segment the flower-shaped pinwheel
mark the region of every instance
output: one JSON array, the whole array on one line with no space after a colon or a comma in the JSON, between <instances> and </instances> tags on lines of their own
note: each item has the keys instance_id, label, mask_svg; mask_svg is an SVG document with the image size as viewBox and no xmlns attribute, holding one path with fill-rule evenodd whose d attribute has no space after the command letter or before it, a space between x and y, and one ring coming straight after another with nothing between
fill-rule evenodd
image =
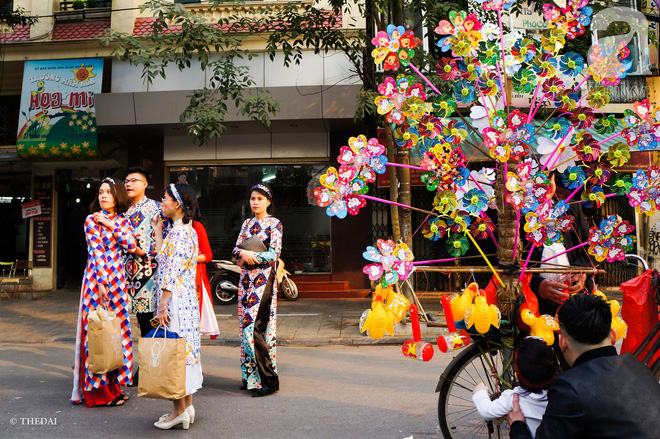
<instances>
[{"instance_id":1,"label":"flower-shaped pinwheel","mask_svg":"<svg viewBox=\"0 0 660 439\"><path fill-rule=\"evenodd\" d=\"M371 52L376 64L382 63L385 71L391 70L394 71L398 70L400 64L407 66L414 54L413 49L417 47L417 40L411 30L406 31L403 26L396 26L391 24L386 27L387 32L383 31L379 31L376 36L372 39L372 43L377 47Z\"/></svg>"},{"instance_id":2,"label":"flower-shaped pinwheel","mask_svg":"<svg viewBox=\"0 0 660 439\"><path fill-rule=\"evenodd\" d=\"M492 96L496 94L500 91L501 87L498 77L495 73L487 70L484 70L478 80L478 86L480 90L483 95L488 96Z\"/></svg>"},{"instance_id":3,"label":"flower-shaped pinwheel","mask_svg":"<svg viewBox=\"0 0 660 439\"><path fill-rule=\"evenodd\" d=\"M564 30L558 27L549 27L542 33L541 40L541 47L543 51L550 55L556 54L559 50L563 48L566 42L566 34Z\"/></svg>"},{"instance_id":4,"label":"flower-shaped pinwheel","mask_svg":"<svg viewBox=\"0 0 660 439\"><path fill-rule=\"evenodd\" d=\"M617 175L617 176L612 184L612 188L616 191L616 194L620 196L625 195L631 190L632 186L632 177L629 175Z\"/></svg>"},{"instance_id":5,"label":"flower-shaped pinwheel","mask_svg":"<svg viewBox=\"0 0 660 439\"><path fill-rule=\"evenodd\" d=\"M321 186L313 190L317 205L321 207L326 207L326 214L331 217L336 216L339 218L345 218L348 212L347 207L347 198L353 197L351 185L351 181L357 173L356 169L352 167L345 168L341 175L334 167L330 167L326 173L320 176L320 180Z\"/></svg>"},{"instance_id":6,"label":"flower-shaped pinwheel","mask_svg":"<svg viewBox=\"0 0 660 439\"><path fill-rule=\"evenodd\" d=\"M449 229L453 232L463 233L467 231L472 221L472 219L467 211L461 210L455 210L451 212L450 216L447 220L447 224Z\"/></svg>"},{"instance_id":7,"label":"flower-shaped pinwheel","mask_svg":"<svg viewBox=\"0 0 660 439\"><path fill-rule=\"evenodd\" d=\"M443 137L445 141L453 145L457 145L463 142L467 136L467 130L465 124L462 122L453 120L443 127L441 131Z\"/></svg>"},{"instance_id":8,"label":"flower-shaped pinwheel","mask_svg":"<svg viewBox=\"0 0 660 439\"><path fill-rule=\"evenodd\" d=\"M538 247L544 245L550 245L563 242L563 232L569 231L574 220L574 216L564 215L568 210L568 205L562 201L558 202L556 206L552 207L552 201L548 199L541 203L537 210L528 212L525 216L526 222L524 229L527 234L527 240L531 242L533 246Z\"/></svg>"},{"instance_id":9,"label":"flower-shaped pinwheel","mask_svg":"<svg viewBox=\"0 0 660 439\"><path fill-rule=\"evenodd\" d=\"M633 110L627 109L624 112L623 124L626 128L622 131L622 135L627 141L630 146L635 146L640 150L656 149L658 142L658 137L660 137L660 124L657 119L660 114L660 107L651 111L650 102L647 99L633 104Z\"/></svg>"},{"instance_id":10,"label":"flower-shaped pinwheel","mask_svg":"<svg viewBox=\"0 0 660 439\"><path fill-rule=\"evenodd\" d=\"M586 178L586 174L581 168L576 166L572 166L567 168L561 175L562 182L565 187L572 190L582 186Z\"/></svg>"},{"instance_id":11,"label":"flower-shaped pinwheel","mask_svg":"<svg viewBox=\"0 0 660 439\"><path fill-rule=\"evenodd\" d=\"M447 251L451 256L456 257L461 257L466 253L469 248L468 238L462 234L454 233L450 235L445 244Z\"/></svg>"},{"instance_id":12,"label":"flower-shaped pinwheel","mask_svg":"<svg viewBox=\"0 0 660 439\"><path fill-rule=\"evenodd\" d=\"M557 59L550 54L546 53L541 53L534 58L533 62L530 66L533 71L539 76L545 78L552 78L555 74L555 70L557 66Z\"/></svg>"},{"instance_id":13,"label":"flower-shaped pinwheel","mask_svg":"<svg viewBox=\"0 0 660 439\"><path fill-rule=\"evenodd\" d=\"M590 127L593 123L595 116L592 110L588 107L578 107L572 112L571 117L571 122L576 130L583 130Z\"/></svg>"},{"instance_id":14,"label":"flower-shaped pinwheel","mask_svg":"<svg viewBox=\"0 0 660 439\"><path fill-rule=\"evenodd\" d=\"M558 93L555 97L555 105L558 111L563 113L573 111L577 106L577 102L579 98L577 94L568 90L565 90Z\"/></svg>"},{"instance_id":15,"label":"flower-shaped pinwheel","mask_svg":"<svg viewBox=\"0 0 660 439\"><path fill-rule=\"evenodd\" d=\"M582 203L585 208L589 208L593 207L600 208L604 202L606 198L602 187L598 186L593 186L590 190L584 191L581 196Z\"/></svg>"},{"instance_id":16,"label":"flower-shaped pinwheel","mask_svg":"<svg viewBox=\"0 0 660 439\"><path fill-rule=\"evenodd\" d=\"M423 224L422 231L423 236L428 239L432 241L436 241L446 236L447 232L447 225L445 221L438 217L430 218Z\"/></svg>"},{"instance_id":17,"label":"flower-shaped pinwheel","mask_svg":"<svg viewBox=\"0 0 660 439\"><path fill-rule=\"evenodd\" d=\"M587 183L597 186L601 186L607 183L610 179L612 174L611 167L610 163L606 162L598 162L594 167L592 163L591 166L586 168Z\"/></svg>"},{"instance_id":18,"label":"flower-shaped pinwheel","mask_svg":"<svg viewBox=\"0 0 660 439\"><path fill-rule=\"evenodd\" d=\"M626 40L616 43L614 37L606 37L604 44L596 44L592 45L589 51L589 56L591 63L588 69L594 80L606 86L619 84L621 79L625 77L632 65L632 61L626 59L630 54Z\"/></svg>"},{"instance_id":19,"label":"flower-shaped pinwheel","mask_svg":"<svg viewBox=\"0 0 660 439\"><path fill-rule=\"evenodd\" d=\"M593 109L598 109L609 103L610 99L610 90L607 88L602 86L598 86L590 89L587 98L587 102Z\"/></svg>"},{"instance_id":20,"label":"flower-shaped pinwheel","mask_svg":"<svg viewBox=\"0 0 660 439\"><path fill-rule=\"evenodd\" d=\"M435 29L435 33L439 35L448 35L440 40L437 44L444 52L451 49L453 54L458 57L470 53L472 48L477 46L482 37L479 31L482 26L476 15L472 13L468 15L466 11L449 11L449 21L445 20L440 21L438 25Z\"/></svg>"},{"instance_id":21,"label":"flower-shaped pinwheel","mask_svg":"<svg viewBox=\"0 0 660 439\"><path fill-rule=\"evenodd\" d=\"M522 68L514 74L512 79L513 89L518 92L523 93L531 93L533 92L537 82L537 75L531 70L526 68Z\"/></svg>"},{"instance_id":22,"label":"flower-shaped pinwheel","mask_svg":"<svg viewBox=\"0 0 660 439\"><path fill-rule=\"evenodd\" d=\"M456 177L461 173L461 169L465 166L465 162L466 158L460 147L452 148L451 144L447 143L433 145L433 148L423 150L423 158L420 162L420 167L426 171L433 173L437 179L435 180L427 176L427 188L428 186L428 181L433 181L437 188L447 189L454 186Z\"/></svg>"},{"instance_id":23,"label":"flower-shaped pinwheel","mask_svg":"<svg viewBox=\"0 0 660 439\"><path fill-rule=\"evenodd\" d=\"M601 149L596 140L589 134L580 133L580 136L575 135L574 141L571 145L580 160L587 162L597 162L601 153Z\"/></svg>"},{"instance_id":24,"label":"flower-shaped pinwheel","mask_svg":"<svg viewBox=\"0 0 660 439\"><path fill-rule=\"evenodd\" d=\"M476 219L475 219L469 228L469 231L475 239L484 239L492 235L495 229L495 225L491 219L487 217L481 217Z\"/></svg>"},{"instance_id":25,"label":"flower-shaped pinwheel","mask_svg":"<svg viewBox=\"0 0 660 439\"><path fill-rule=\"evenodd\" d=\"M629 147L626 143L619 142L615 144L608 147L607 158L612 167L621 167L630 160L630 154Z\"/></svg>"},{"instance_id":26,"label":"flower-shaped pinwheel","mask_svg":"<svg viewBox=\"0 0 660 439\"><path fill-rule=\"evenodd\" d=\"M488 206L488 197L485 192L479 189L471 189L463 196L462 200L463 204L463 208L473 216L479 216L482 212L486 210Z\"/></svg>"},{"instance_id":27,"label":"flower-shaped pinwheel","mask_svg":"<svg viewBox=\"0 0 660 439\"><path fill-rule=\"evenodd\" d=\"M525 155L529 153L529 145L535 141L534 134L536 128L532 125L526 123L527 117L518 110L513 110L510 115L506 127L488 127L483 130L484 138L484 145L489 148L491 157L501 162L506 162L511 158L516 161Z\"/></svg>"},{"instance_id":28,"label":"flower-shaped pinwheel","mask_svg":"<svg viewBox=\"0 0 660 439\"><path fill-rule=\"evenodd\" d=\"M366 260L374 263L368 265L363 268L363 272L368 275L370 281L379 281L383 287L395 284L399 281L403 281L408 278L413 268L412 262L414 258L413 254L405 243L401 243L395 246L393 240L382 240L380 238L377 242L377 249L369 245L363 255Z\"/></svg>"},{"instance_id":29,"label":"flower-shaped pinwheel","mask_svg":"<svg viewBox=\"0 0 660 439\"><path fill-rule=\"evenodd\" d=\"M387 157L383 154L385 147L375 138L368 139L363 135L349 138L348 145L340 148L340 154L337 159L341 166L339 170L340 177L345 166L352 165L356 170L356 175L358 175L363 167L367 167L374 171L368 174L372 176L374 172L380 174L384 173L387 161ZM367 182L371 183L375 181L375 174L373 179L367 178ZM351 179L355 176L351 176Z\"/></svg>"},{"instance_id":30,"label":"flower-shaped pinwheel","mask_svg":"<svg viewBox=\"0 0 660 439\"><path fill-rule=\"evenodd\" d=\"M552 77L547 79L547 80L543 82L542 89L544 96L554 99L557 94L565 89L564 83L557 77Z\"/></svg>"},{"instance_id":31,"label":"flower-shaped pinwheel","mask_svg":"<svg viewBox=\"0 0 660 439\"><path fill-rule=\"evenodd\" d=\"M438 138L441 134L443 130L443 126L439 118L428 114L424 114L421 118L418 125L419 131L419 135L425 138L430 139L434 139Z\"/></svg>"},{"instance_id":32,"label":"flower-shaped pinwheel","mask_svg":"<svg viewBox=\"0 0 660 439\"><path fill-rule=\"evenodd\" d=\"M406 124L397 127L394 131L394 138L396 145L404 149L409 149L415 146L419 140L419 134L416 128Z\"/></svg>"},{"instance_id":33,"label":"flower-shaped pinwheel","mask_svg":"<svg viewBox=\"0 0 660 439\"><path fill-rule=\"evenodd\" d=\"M568 38L573 39L580 35L584 34L585 30L585 26L589 25L593 12L592 8L587 6L588 1L582 0L570 0L564 2L565 6L561 8L551 4L545 4L543 8L545 20L565 31Z\"/></svg>"},{"instance_id":34,"label":"flower-shaped pinwheel","mask_svg":"<svg viewBox=\"0 0 660 439\"><path fill-rule=\"evenodd\" d=\"M448 190L437 193L433 202L434 210L435 210L442 214L448 214L456 209L458 203L456 195L454 192Z\"/></svg>"},{"instance_id":35,"label":"flower-shaped pinwheel","mask_svg":"<svg viewBox=\"0 0 660 439\"><path fill-rule=\"evenodd\" d=\"M611 215L600 222L599 227L592 227L589 231L589 246L588 250L589 254L593 255L598 262L605 260L608 262L621 261L625 259L626 252L632 250L635 240L635 236L625 236L632 233L636 228L627 221L623 221L618 215Z\"/></svg>"},{"instance_id":36,"label":"flower-shaped pinwheel","mask_svg":"<svg viewBox=\"0 0 660 439\"><path fill-rule=\"evenodd\" d=\"M458 63L459 76L464 79L470 82L474 82L478 79L481 74L483 69L478 58L474 57L466 57Z\"/></svg>"},{"instance_id":37,"label":"flower-shaped pinwheel","mask_svg":"<svg viewBox=\"0 0 660 439\"><path fill-rule=\"evenodd\" d=\"M474 98L475 87L469 82L465 80L460 81L456 82L453 88L453 93L455 101L459 103L466 104L472 102Z\"/></svg>"},{"instance_id":38,"label":"flower-shaped pinwheel","mask_svg":"<svg viewBox=\"0 0 660 439\"><path fill-rule=\"evenodd\" d=\"M594 125L594 128L598 134L611 134L615 131L618 126L618 122L615 115L611 114L599 119L598 119Z\"/></svg>"},{"instance_id":39,"label":"flower-shaped pinwheel","mask_svg":"<svg viewBox=\"0 0 660 439\"><path fill-rule=\"evenodd\" d=\"M532 60L538 53L538 49L534 41L530 39L525 38L516 41L511 48L511 53L516 60L523 62L528 62Z\"/></svg>"},{"instance_id":40,"label":"flower-shaped pinwheel","mask_svg":"<svg viewBox=\"0 0 660 439\"><path fill-rule=\"evenodd\" d=\"M436 71L441 80L450 81L454 79L459 75L459 71L456 59L452 58L444 57L439 59L436 65Z\"/></svg>"},{"instance_id":41,"label":"flower-shaped pinwheel","mask_svg":"<svg viewBox=\"0 0 660 439\"><path fill-rule=\"evenodd\" d=\"M456 102L452 96L445 94L435 98L432 105L433 113L442 118L447 118L456 111L457 106Z\"/></svg>"},{"instance_id":42,"label":"flower-shaped pinwheel","mask_svg":"<svg viewBox=\"0 0 660 439\"><path fill-rule=\"evenodd\" d=\"M647 171L638 169L632 177L632 188L625 194L628 196L630 205L635 208L637 213L651 215L660 207L660 192L658 188L660 185L660 169L653 166Z\"/></svg>"},{"instance_id":43,"label":"flower-shaped pinwheel","mask_svg":"<svg viewBox=\"0 0 660 439\"><path fill-rule=\"evenodd\" d=\"M552 139L556 140L560 140L566 136L571 126L570 122L566 118L562 117L557 117L549 120L545 125L546 133L551 136Z\"/></svg>"},{"instance_id":44,"label":"flower-shaped pinwheel","mask_svg":"<svg viewBox=\"0 0 660 439\"><path fill-rule=\"evenodd\" d=\"M582 56L576 53L571 51L566 53L559 57L559 68L562 73L568 76L574 77L581 73L584 68L584 60Z\"/></svg>"}]
</instances>

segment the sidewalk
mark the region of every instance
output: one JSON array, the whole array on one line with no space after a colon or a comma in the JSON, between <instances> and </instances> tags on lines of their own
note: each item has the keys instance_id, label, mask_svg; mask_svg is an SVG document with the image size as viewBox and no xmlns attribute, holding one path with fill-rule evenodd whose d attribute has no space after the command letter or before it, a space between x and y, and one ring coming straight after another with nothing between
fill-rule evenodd
<instances>
[{"instance_id":1,"label":"sidewalk","mask_svg":"<svg viewBox=\"0 0 660 439\"><path fill-rule=\"evenodd\" d=\"M362 313L371 306L371 299L337 299L327 300L302 298L292 302L278 298L277 323L277 334L278 344L305 344L309 345L326 344L401 344L412 337L410 324L405 327L398 326L393 338L388 333L381 339L376 341L360 333L358 329L359 320ZM35 301L27 297L16 300L10 299L0 299L0 343L28 343L75 342L80 290L63 289L49 292ZM225 306L214 306L221 336L211 341L207 335L202 337L202 344L239 345L237 308L236 304ZM446 333L446 327L428 327L422 323L421 328L422 337L425 341L434 342L440 334ZM442 309L439 296L420 300L425 312L438 314ZM135 318L131 315L131 327L137 329ZM132 339L136 340L138 332L134 330Z\"/></svg>"}]
</instances>

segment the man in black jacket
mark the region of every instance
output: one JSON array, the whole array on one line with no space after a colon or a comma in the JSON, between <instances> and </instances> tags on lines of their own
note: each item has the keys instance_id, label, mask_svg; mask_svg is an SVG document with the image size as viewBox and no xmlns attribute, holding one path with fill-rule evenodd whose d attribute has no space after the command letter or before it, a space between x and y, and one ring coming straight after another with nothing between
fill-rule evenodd
<instances>
[{"instance_id":1,"label":"man in black jacket","mask_svg":"<svg viewBox=\"0 0 660 439\"><path fill-rule=\"evenodd\" d=\"M613 344L614 336L611 330L611 313L609 305L599 297L588 294L579 294L571 297L558 309L558 318L560 326L559 345L567 361L572 368L556 377L548 389L548 405L541 423L536 432L536 439L584 439L595 438L656 439L660 437L660 386L649 369L629 354L618 355ZM513 410L506 418L511 428L510 439L526 439L532 437L520 411L517 394L514 398Z\"/></svg>"}]
</instances>

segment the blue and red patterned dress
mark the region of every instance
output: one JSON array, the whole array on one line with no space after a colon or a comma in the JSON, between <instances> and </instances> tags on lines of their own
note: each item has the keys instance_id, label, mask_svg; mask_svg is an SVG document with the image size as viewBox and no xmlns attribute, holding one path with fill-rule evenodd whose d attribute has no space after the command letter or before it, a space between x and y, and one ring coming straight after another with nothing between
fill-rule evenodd
<instances>
[{"instance_id":1,"label":"blue and red patterned dress","mask_svg":"<svg viewBox=\"0 0 660 439\"><path fill-rule=\"evenodd\" d=\"M281 222L276 218L269 216L263 219L251 218L244 222L236 244L237 246L252 236L258 236L268 250L254 256L261 263L254 266L243 266L239 286L238 312L241 344L241 370L243 383L250 389L268 389L273 392L279 390L276 362L276 320L277 290L276 265L281 252L283 231ZM240 248L234 247L234 255L238 255Z\"/></svg>"},{"instance_id":2,"label":"blue and red patterned dress","mask_svg":"<svg viewBox=\"0 0 660 439\"><path fill-rule=\"evenodd\" d=\"M137 243L128 221L121 215L110 214L105 211L100 211L116 224L113 230L94 222L92 215L87 216L84 226L88 251L88 258L82 286L77 329L73 386L70 402L79 403L85 398L88 406L103 404L110 402L121 393L118 385L130 385L132 380L132 353L131 334L128 309L126 282L122 252L131 251L137 249ZM88 354L87 333L88 313L100 306L98 287L99 283L105 286L110 299L108 308L116 313L121 323L124 364L122 368L103 374L89 374L87 360Z\"/></svg>"}]
</instances>

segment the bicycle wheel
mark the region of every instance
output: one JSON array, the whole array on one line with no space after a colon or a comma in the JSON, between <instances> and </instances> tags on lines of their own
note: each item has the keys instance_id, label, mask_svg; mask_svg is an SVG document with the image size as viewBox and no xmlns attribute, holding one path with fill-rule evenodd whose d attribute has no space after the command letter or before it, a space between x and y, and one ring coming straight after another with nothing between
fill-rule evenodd
<instances>
[{"instance_id":1,"label":"bicycle wheel","mask_svg":"<svg viewBox=\"0 0 660 439\"><path fill-rule=\"evenodd\" d=\"M285 275L282 280L281 287L282 292L285 298L292 301L298 299L298 289L295 283Z\"/></svg>"},{"instance_id":2,"label":"bicycle wheel","mask_svg":"<svg viewBox=\"0 0 660 439\"><path fill-rule=\"evenodd\" d=\"M438 412L440 427L445 439L480 438L503 438L508 436L503 423L498 421L484 421L477 411L472 401L472 390L480 382L484 382L489 389L489 394L494 400L508 385L503 388L503 382L510 383L512 349L503 347L503 345L483 341L474 343L467 347L454 358L441 377L436 391L439 391Z\"/></svg>"}]
</instances>

